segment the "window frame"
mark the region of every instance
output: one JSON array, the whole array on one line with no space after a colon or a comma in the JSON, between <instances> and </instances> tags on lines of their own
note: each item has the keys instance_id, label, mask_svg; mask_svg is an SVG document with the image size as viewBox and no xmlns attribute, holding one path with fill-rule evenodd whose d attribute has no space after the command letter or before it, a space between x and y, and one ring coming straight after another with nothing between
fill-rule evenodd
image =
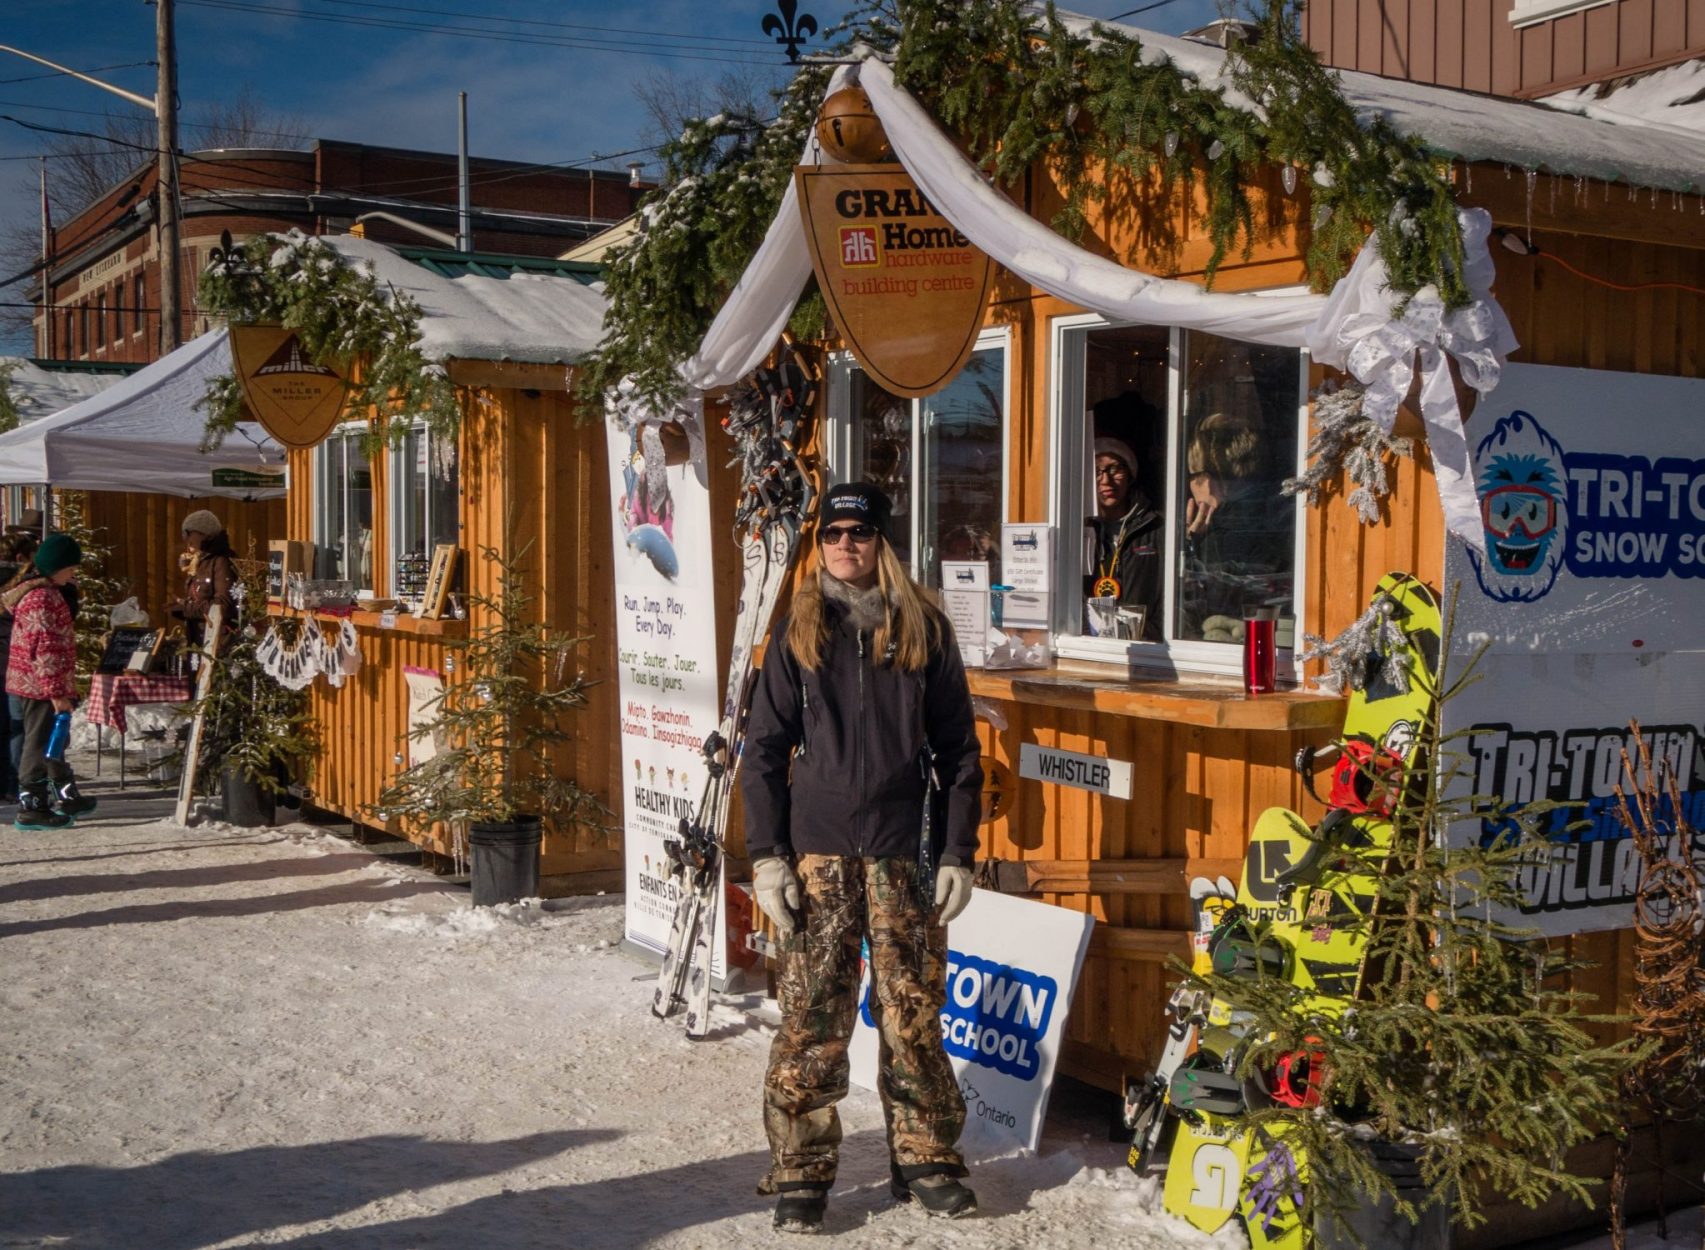
<instances>
[{"instance_id":1,"label":"window frame","mask_svg":"<svg viewBox=\"0 0 1705 1250\"><path fill-rule=\"evenodd\" d=\"M856 433L851 410L851 378L853 370L863 368L849 350L832 353L827 361L828 402L827 427L824 437L826 484L845 481L855 458ZM990 326L980 330L971 354L999 349L1004 387L998 440L1001 451L1000 527L1010 521L1011 481L1011 434L1013 414L1012 332L1009 326ZM923 531L926 512L922 504L922 485L927 479L927 434L919 417L924 399L905 400L911 407L911 459L914 501L910 513L909 570L914 579L927 586L927 565L935 549L925 549Z\"/></svg>"},{"instance_id":2,"label":"window frame","mask_svg":"<svg viewBox=\"0 0 1705 1250\"><path fill-rule=\"evenodd\" d=\"M146 303L146 273L139 272L134 277L134 298L132 310L132 337L139 336L143 333L145 320L143 311Z\"/></svg>"},{"instance_id":3,"label":"window frame","mask_svg":"<svg viewBox=\"0 0 1705 1250\"><path fill-rule=\"evenodd\" d=\"M1509 24L1518 30L1544 22L1557 19L1590 9L1617 2L1617 0L1514 0L1508 14Z\"/></svg>"},{"instance_id":4,"label":"window frame","mask_svg":"<svg viewBox=\"0 0 1705 1250\"><path fill-rule=\"evenodd\" d=\"M328 514L331 475L330 448L335 444L345 456L345 497L342 502L346 531L348 526L347 448L349 438L363 438L368 432L367 422L359 420L337 424L314 450L314 491L312 515L312 535L315 546L313 578L321 577L321 552L331 546L327 537L329 531ZM378 577L374 577L375 586L362 587L345 569L345 577L356 597L376 597ZM377 472L381 458L369 455L370 490L377 490ZM369 556L376 570L378 553L375 549ZM376 529L378 514L375 508L373 518Z\"/></svg>"},{"instance_id":5,"label":"window frame","mask_svg":"<svg viewBox=\"0 0 1705 1250\"><path fill-rule=\"evenodd\" d=\"M1047 318L1050 370L1047 463L1049 490L1048 520L1056 532L1056 561L1052 631L1055 654L1065 658L1122 664L1131 670L1242 676L1242 648L1234 644L1194 640L1140 641L1094 637L1083 632L1083 521L1089 486L1083 467L1088 465L1084 354L1070 348L1092 330L1122 328L1139 323L1112 321L1092 312ZM1166 570L1161 606L1163 632L1172 630L1179 582L1177 507L1181 486L1184 328L1172 326L1168 330L1166 513L1164 556ZM1298 680L1294 643L1306 597L1306 508L1296 500L1293 541L1292 643L1277 648L1277 678L1291 684ZM1295 473L1305 468L1308 436L1310 356L1300 348ZM1299 293L1299 287L1257 292L1275 297Z\"/></svg>"},{"instance_id":6,"label":"window frame","mask_svg":"<svg viewBox=\"0 0 1705 1250\"><path fill-rule=\"evenodd\" d=\"M398 560L406 503L401 485L404 477L406 442L389 447L386 459L387 530L387 594L393 598L400 598ZM455 475L456 495L455 544L461 548L462 526L461 449L458 444ZM429 474L435 436L424 420L410 424L408 433L422 435L427 439L427 454ZM432 534L432 490L425 491L426 515L422 518L423 533ZM426 555L430 561L433 552L429 543Z\"/></svg>"}]
</instances>

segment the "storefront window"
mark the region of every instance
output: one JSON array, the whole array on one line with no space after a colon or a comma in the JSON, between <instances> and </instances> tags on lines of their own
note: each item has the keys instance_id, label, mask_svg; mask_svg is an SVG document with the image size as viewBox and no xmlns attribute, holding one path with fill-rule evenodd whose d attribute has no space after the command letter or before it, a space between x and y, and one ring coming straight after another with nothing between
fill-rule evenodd
<instances>
[{"instance_id":1,"label":"storefront window","mask_svg":"<svg viewBox=\"0 0 1705 1250\"><path fill-rule=\"evenodd\" d=\"M1301 353L1163 327L1109 327L1084 317L1057 327L1061 372L1060 485L1062 652L1235 672L1238 651L1228 644L1240 644L1245 617L1259 612L1278 618L1280 643L1289 647L1296 612L1298 503L1280 492L1281 482L1295 473L1304 401Z\"/></svg>"},{"instance_id":2,"label":"storefront window","mask_svg":"<svg viewBox=\"0 0 1705 1250\"><path fill-rule=\"evenodd\" d=\"M393 452L391 484L394 511L392 534L392 593L401 599L417 600L422 596L434 549L438 544L456 544L459 540L459 475L455 439L434 437L422 426L406 433L402 445Z\"/></svg>"},{"instance_id":3,"label":"storefront window","mask_svg":"<svg viewBox=\"0 0 1705 1250\"><path fill-rule=\"evenodd\" d=\"M844 369L845 406L833 405L845 426L832 441L844 450L832 467L835 480L864 479L880 485L894 501L893 534L896 550L922 584L939 586L942 560L989 560L992 577L998 580L1000 529L1004 514L1003 450L1007 404L1007 367L1004 335L986 336L958 376L942 390L921 400L907 400L884 391L853 362Z\"/></svg>"},{"instance_id":4,"label":"storefront window","mask_svg":"<svg viewBox=\"0 0 1705 1250\"><path fill-rule=\"evenodd\" d=\"M365 431L358 427L332 433L316 452L320 462L317 543L317 571L321 578L349 580L355 590L373 590L372 530L373 526L372 464L363 446Z\"/></svg>"}]
</instances>

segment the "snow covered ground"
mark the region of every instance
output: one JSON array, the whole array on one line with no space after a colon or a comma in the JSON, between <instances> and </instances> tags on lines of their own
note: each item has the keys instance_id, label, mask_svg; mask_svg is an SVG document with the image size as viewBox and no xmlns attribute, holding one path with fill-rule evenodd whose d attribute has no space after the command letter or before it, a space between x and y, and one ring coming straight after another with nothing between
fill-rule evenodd
<instances>
[{"instance_id":1,"label":"snow covered ground","mask_svg":"<svg viewBox=\"0 0 1705 1250\"><path fill-rule=\"evenodd\" d=\"M0 1246L115 1250L216 1250L261 1245L311 1250L491 1250L799 1244L769 1230L771 1202L753 1192L766 1161L758 1098L770 1028L734 1006L719 1006L711 1041L694 1044L647 1012L653 972L619 951L622 901L613 895L474 913L465 892L303 825L256 831L167 824L168 800L117 796L101 786L105 807L90 822L63 832L0 832ZM1041 1156L986 1159L973 1168L984 1216L948 1225L888 1201L879 1103L857 1089L845 1104L847 1141L828 1226L844 1246L1125 1247L1137 1250L1241 1244L1241 1236L1213 1241L1159 1212L1158 1192L1129 1174L1098 1119L1057 1116Z\"/></svg>"},{"instance_id":2,"label":"snow covered ground","mask_svg":"<svg viewBox=\"0 0 1705 1250\"><path fill-rule=\"evenodd\" d=\"M648 1013L653 970L620 953L621 899L601 896L474 913L466 892L304 825L246 832L211 823L184 830L167 823L169 799L97 786L104 809L83 826L60 832L0 832L0 1248L65 1246L71 1250L226 1250L257 1245L312 1250L551 1250L800 1245L769 1229L771 1203L753 1192L766 1161L758 1098L770 1027L732 1003L718 1006L711 1040L695 1044ZM888 1201L879 1104L859 1089L844 1103L847 1145L827 1224L839 1247L1240 1248L1241 1233L1210 1239L1160 1212L1157 1186L1130 1175L1094 1104L1062 1094L1040 1156L974 1160L982 1217L948 1225ZM1637 1250L1660 1250L1648 1232Z\"/></svg>"}]
</instances>

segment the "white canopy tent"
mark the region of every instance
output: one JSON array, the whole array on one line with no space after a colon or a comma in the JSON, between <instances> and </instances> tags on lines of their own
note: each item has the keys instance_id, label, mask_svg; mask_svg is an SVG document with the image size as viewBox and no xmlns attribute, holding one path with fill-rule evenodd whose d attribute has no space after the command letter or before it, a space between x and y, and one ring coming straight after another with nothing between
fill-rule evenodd
<instances>
[{"instance_id":1,"label":"white canopy tent","mask_svg":"<svg viewBox=\"0 0 1705 1250\"><path fill-rule=\"evenodd\" d=\"M256 423L242 422L217 451L205 453L199 449L206 416L197 406L209 377L232 371L227 335L220 330L209 332L105 390L66 409L0 435L0 485L48 485L60 489L154 493L188 497L216 496L245 500L277 498L285 494L285 451Z\"/></svg>"}]
</instances>

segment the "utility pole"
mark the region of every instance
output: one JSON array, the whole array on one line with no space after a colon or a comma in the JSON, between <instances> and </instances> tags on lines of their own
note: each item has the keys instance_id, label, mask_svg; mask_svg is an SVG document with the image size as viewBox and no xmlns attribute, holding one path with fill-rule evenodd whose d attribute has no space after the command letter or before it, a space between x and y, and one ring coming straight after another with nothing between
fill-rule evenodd
<instances>
[{"instance_id":1,"label":"utility pole","mask_svg":"<svg viewBox=\"0 0 1705 1250\"><path fill-rule=\"evenodd\" d=\"M157 44L158 82L155 100L157 123L161 326L158 350L163 357L182 344L182 320L180 310L180 227L178 215L179 191L177 158L178 142L176 61L173 0L155 0L157 11Z\"/></svg>"},{"instance_id":2,"label":"utility pole","mask_svg":"<svg viewBox=\"0 0 1705 1250\"><path fill-rule=\"evenodd\" d=\"M42 355L49 360L54 358L54 341L53 337L55 314L52 280L53 255L51 225L45 157L40 157L39 162L41 205L41 242L42 266L40 279L42 291L42 306L44 310L44 336L40 348Z\"/></svg>"},{"instance_id":3,"label":"utility pole","mask_svg":"<svg viewBox=\"0 0 1705 1250\"><path fill-rule=\"evenodd\" d=\"M457 250L465 255L473 251L470 210L470 191L467 107L467 92L458 92L459 139L458 144L458 207Z\"/></svg>"}]
</instances>

